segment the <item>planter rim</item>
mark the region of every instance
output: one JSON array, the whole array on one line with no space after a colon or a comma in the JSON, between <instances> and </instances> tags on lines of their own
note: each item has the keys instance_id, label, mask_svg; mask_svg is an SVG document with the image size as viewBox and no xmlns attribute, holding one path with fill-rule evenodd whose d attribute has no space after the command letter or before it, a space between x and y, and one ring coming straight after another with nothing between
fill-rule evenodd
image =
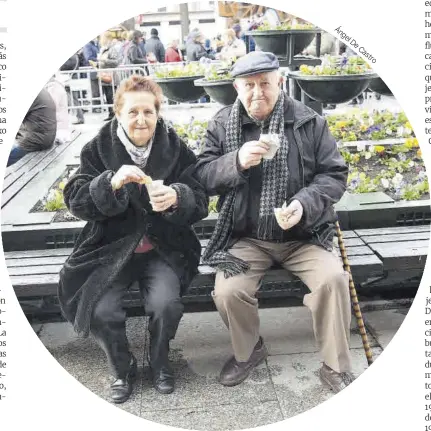
<instances>
[{"instance_id":1,"label":"planter rim","mask_svg":"<svg viewBox=\"0 0 431 431\"><path fill-rule=\"evenodd\" d=\"M298 80L307 81L342 81L363 80L370 80L378 76L377 73L373 72L359 74L341 75L303 75L298 70L294 72L287 72L287 76L291 77Z\"/></svg>"},{"instance_id":2,"label":"planter rim","mask_svg":"<svg viewBox=\"0 0 431 431\"><path fill-rule=\"evenodd\" d=\"M233 84L234 79L226 79L213 81L209 81L204 78L202 78L194 81L194 85L196 86L200 86L204 87L209 86L220 86L229 84Z\"/></svg>"},{"instance_id":3,"label":"planter rim","mask_svg":"<svg viewBox=\"0 0 431 431\"><path fill-rule=\"evenodd\" d=\"M189 81L193 81L199 78L203 78L205 76L203 75L195 75L193 76L182 77L168 78L156 78L153 80L157 83L180 82Z\"/></svg>"},{"instance_id":4,"label":"planter rim","mask_svg":"<svg viewBox=\"0 0 431 431\"><path fill-rule=\"evenodd\" d=\"M252 35L261 36L272 36L288 34L306 34L310 33L314 34L318 33L322 33L322 30L318 28L314 28L316 29L302 29L280 30L257 30L245 31L244 34L247 35L254 36Z\"/></svg>"}]
</instances>

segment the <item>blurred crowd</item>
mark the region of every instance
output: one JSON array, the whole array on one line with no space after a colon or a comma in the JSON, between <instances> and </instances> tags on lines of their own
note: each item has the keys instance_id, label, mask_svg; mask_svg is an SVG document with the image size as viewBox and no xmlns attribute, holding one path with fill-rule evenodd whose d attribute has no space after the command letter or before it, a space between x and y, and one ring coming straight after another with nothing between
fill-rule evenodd
<instances>
[{"instance_id":1,"label":"blurred crowd","mask_svg":"<svg viewBox=\"0 0 431 431\"><path fill-rule=\"evenodd\" d=\"M246 22L233 19L228 29L209 39L200 28L193 28L184 40L174 39L165 44L160 40L158 29L152 28L149 35L139 30L125 31L115 36L112 32L108 31L91 40L75 53L61 66L60 71L73 71L83 67L93 67L88 73L91 90L91 109L93 113L103 112L98 106L104 101L109 105L113 105L114 93L122 78L117 73L103 72L103 69L116 68L121 65L144 65L148 75L148 65L160 63L172 63L186 61L200 61L204 58L232 63L247 53L247 42L249 51L254 51L256 47L252 37L246 38L245 32L256 29L264 22L274 25L279 23L277 16L269 8L265 15L256 15ZM71 139L68 106L73 106L74 124L84 124L84 113L90 109L83 104L88 96L86 91L78 91L71 89L69 83L61 80L58 75L54 74L37 97L24 120L13 147L9 164L13 164L29 151L48 148L56 142L61 143ZM336 55L345 53L349 56L355 53L329 33L323 32L321 37L320 54ZM316 38L303 50L302 55L317 56ZM109 111L105 121L111 120L114 116L113 108L109 106ZM351 105L363 103L362 95L352 101ZM42 124L49 133L37 133ZM76 73L69 76L73 79L85 77ZM336 105L323 105L329 110ZM202 101L208 101L206 95Z\"/></svg>"}]
</instances>

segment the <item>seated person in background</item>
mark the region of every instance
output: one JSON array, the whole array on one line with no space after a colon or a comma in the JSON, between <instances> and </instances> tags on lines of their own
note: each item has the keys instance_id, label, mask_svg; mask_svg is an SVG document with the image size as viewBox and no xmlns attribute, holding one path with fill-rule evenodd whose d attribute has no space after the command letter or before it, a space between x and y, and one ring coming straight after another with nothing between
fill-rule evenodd
<instances>
[{"instance_id":1,"label":"seated person in background","mask_svg":"<svg viewBox=\"0 0 431 431\"><path fill-rule=\"evenodd\" d=\"M56 108L54 101L46 89L42 89L36 98L25 116L17 134L8 159L7 167L15 163L29 152L46 150L53 146L56 136L57 129Z\"/></svg>"},{"instance_id":2,"label":"seated person in background","mask_svg":"<svg viewBox=\"0 0 431 431\"><path fill-rule=\"evenodd\" d=\"M49 93L55 103L56 111L57 130L56 135L56 141L59 143L63 143L71 141L71 132L68 111L68 98L66 90L64 84L60 80L53 76L48 82L45 86L45 88Z\"/></svg>"}]
</instances>

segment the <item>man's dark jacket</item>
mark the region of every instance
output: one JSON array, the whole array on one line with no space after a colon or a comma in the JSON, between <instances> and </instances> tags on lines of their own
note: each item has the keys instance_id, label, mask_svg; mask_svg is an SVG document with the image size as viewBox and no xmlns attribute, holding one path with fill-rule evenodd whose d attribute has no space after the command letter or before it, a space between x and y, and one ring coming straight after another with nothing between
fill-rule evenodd
<instances>
[{"instance_id":1,"label":"man's dark jacket","mask_svg":"<svg viewBox=\"0 0 431 431\"><path fill-rule=\"evenodd\" d=\"M335 228L336 215L333 206L342 196L346 188L348 169L338 150L335 140L329 133L327 122L313 110L285 95L285 132L288 142L288 189L285 194L287 203L295 199L301 202L304 210L303 216L299 224L284 233L283 241L298 240L310 242L331 249ZM220 208L226 194L231 188L236 188L236 196L234 210L233 240L246 236L254 237L256 232L262 183L262 170L260 165L244 171L238 169L238 150L225 154L226 126L232 106L228 106L220 110L209 123L204 147L198 158L197 169L198 177L210 196L219 195L218 209ZM261 132L260 127L244 112L242 119L242 143L258 140Z\"/></svg>"},{"instance_id":2,"label":"man's dark jacket","mask_svg":"<svg viewBox=\"0 0 431 431\"><path fill-rule=\"evenodd\" d=\"M152 211L146 187L131 183L114 192L110 182L113 175L121 166L134 164L116 134L118 122L114 120L103 127L98 135L82 149L79 170L67 184L64 190L65 202L71 213L88 222L77 239L73 252L61 270L58 294L64 316L72 323L79 334L87 337L93 306L110 287L113 281L131 258L143 235L147 236L156 250L174 270L180 279L183 294L197 271L201 253L200 243L190 226L207 215L208 199L202 187L195 178L195 156L178 137L171 127L168 132L163 121L159 121L145 173L155 179L163 179L165 185L171 185L178 192L178 209L158 214Z\"/></svg>"},{"instance_id":3,"label":"man's dark jacket","mask_svg":"<svg viewBox=\"0 0 431 431\"><path fill-rule=\"evenodd\" d=\"M42 151L50 148L54 145L57 130L56 107L54 101L46 89L42 89L33 102L24 118L16 136L16 140L21 148L29 152L36 151Z\"/></svg>"},{"instance_id":4,"label":"man's dark jacket","mask_svg":"<svg viewBox=\"0 0 431 431\"><path fill-rule=\"evenodd\" d=\"M160 40L158 36L151 36L151 38L150 39L146 41L146 49L147 53L153 53L157 59L158 62L165 62L165 49L163 44Z\"/></svg>"}]
</instances>

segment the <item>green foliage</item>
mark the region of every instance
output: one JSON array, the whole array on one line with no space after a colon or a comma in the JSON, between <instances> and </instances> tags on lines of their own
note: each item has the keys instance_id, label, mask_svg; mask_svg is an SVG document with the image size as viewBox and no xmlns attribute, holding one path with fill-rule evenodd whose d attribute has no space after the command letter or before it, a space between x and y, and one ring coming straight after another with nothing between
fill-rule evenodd
<instances>
[{"instance_id":1,"label":"green foliage","mask_svg":"<svg viewBox=\"0 0 431 431\"><path fill-rule=\"evenodd\" d=\"M287 22L276 26L271 26L268 22L264 22L256 29L259 31L281 30L310 30L315 28L315 26L311 24L307 23L303 24Z\"/></svg>"},{"instance_id":2,"label":"green foliage","mask_svg":"<svg viewBox=\"0 0 431 431\"><path fill-rule=\"evenodd\" d=\"M66 209L66 206L64 202L63 192L59 189L54 189L54 190L50 192L46 201L44 205L44 209L45 211L54 212Z\"/></svg>"},{"instance_id":3,"label":"green foliage","mask_svg":"<svg viewBox=\"0 0 431 431\"><path fill-rule=\"evenodd\" d=\"M321 65L315 66L301 65L299 70L301 74L306 75L326 76L343 75L349 75L362 74L371 72L370 66L360 57L354 57L336 56L324 55Z\"/></svg>"},{"instance_id":4,"label":"green foliage","mask_svg":"<svg viewBox=\"0 0 431 431\"><path fill-rule=\"evenodd\" d=\"M381 140L391 138L406 138L409 148L417 147L418 145L411 126L403 112L396 114L386 110L369 113L365 111L354 110L352 114L330 115L326 117L328 124L331 133L337 141L346 142L368 140Z\"/></svg>"},{"instance_id":5,"label":"green foliage","mask_svg":"<svg viewBox=\"0 0 431 431\"><path fill-rule=\"evenodd\" d=\"M199 154L202 148L208 124L208 122L204 121L200 121L194 120L187 124L175 123L173 126L179 136L191 150L195 152L195 154Z\"/></svg>"},{"instance_id":6,"label":"green foliage","mask_svg":"<svg viewBox=\"0 0 431 431\"><path fill-rule=\"evenodd\" d=\"M218 213L217 208L218 198L219 200L218 196L214 197L211 197L209 203L208 210L209 214L216 213Z\"/></svg>"},{"instance_id":7,"label":"green foliage","mask_svg":"<svg viewBox=\"0 0 431 431\"><path fill-rule=\"evenodd\" d=\"M167 78L175 78L199 76L205 76L205 68L201 64L197 63L189 63L188 65L172 67L163 63L163 66L157 68L155 72L155 76L160 79Z\"/></svg>"},{"instance_id":8,"label":"green foliage","mask_svg":"<svg viewBox=\"0 0 431 431\"><path fill-rule=\"evenodd\" d=\"M405 200L416 200L420 199L421 196L426 193L429 193L429 187L428 180L426 180L413 185L408 184L401 192L401 198Z\"/></svg>"}]
</instances>

